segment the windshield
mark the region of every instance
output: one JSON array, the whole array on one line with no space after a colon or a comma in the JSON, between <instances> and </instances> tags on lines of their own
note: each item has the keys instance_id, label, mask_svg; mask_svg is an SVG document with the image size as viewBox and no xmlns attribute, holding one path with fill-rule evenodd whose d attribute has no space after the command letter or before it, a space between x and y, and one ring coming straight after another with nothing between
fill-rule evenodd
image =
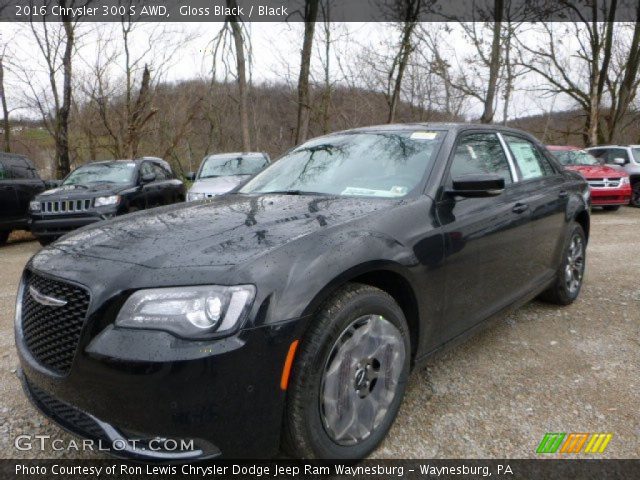
<instances>
[{"instance_id":1,"label":"windshield","mask_svg":"<svg viewBox=\"0 0 640 480\"><path fill-rule=\"evenodd\" d=\"M640 163L640 148L636 147L635 147L631 149L636 163Z\"/></svg>"},{"instance_id":2,"label":"windshield","mask_svg":"<svg viewBox=\"0 0 640 480\"><path fill-rule=\"evenodd\" d=\"M205 158L199 174L198 179L222 176L253 175L266 167L268 163L266 159L262 157L244 157L240 156L224 157L213 155Z\"/></svg>"},{"instance_id":3,"label":"windshield","mask_svg":"<svg viewBox=\"0 0 640 480\"><path fill-rule=\"evenodd\" d=\"M423 177L427 167L433 160L445 131L414 131L410 132L387 132L340 134L320 138L306 143L288 153L245 185L240 193L306 192L352 196L403 197L416 187Z\"/></svg>"},{"instance_id":4,"label":"windshield","mask_svg":"<svg viewBox=\"0 0 640 480\"><path fill-rule=\"evenodd\" d=\"M552 151L553 154L558 160L562 165L568 166L577 165L577 166L581 165L588 166L599 165L598 160L594 156L587 152L583 150L566 150L564 151Z\"/></svg>"},{"instance_id":5,"label":"windshield","mask_svg":"<svg viewBox=\"0 0 640 480\"><path fill-rule=\"evenodd\" d=\"M132 183L135 169L135 163L131 162L109 163L91 164L80 167L73 171L62 183L62 185L80 185L92 183L116 183L121 184Z\"/></svg>"}]
</instances>

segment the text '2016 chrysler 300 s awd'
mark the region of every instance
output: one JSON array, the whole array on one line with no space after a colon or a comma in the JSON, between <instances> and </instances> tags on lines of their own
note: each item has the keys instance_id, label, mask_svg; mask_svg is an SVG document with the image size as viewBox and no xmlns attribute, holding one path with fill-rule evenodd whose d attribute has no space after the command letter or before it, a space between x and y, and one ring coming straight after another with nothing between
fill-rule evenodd
<instances>
[{"instance_id":1,"label":"text '2016 chrysler 300 s awd'","mask_svg":"<svg viewBox=\"0 0 640 480\"><path fill-rule=\"evenodd\" d=\"M140 212L82 229L36 254L25 269L17 299L15 332L25 390L37 407L67 429L94 440L128 442L116 454L146 459L177 460L218 457L269 457L283 450L291 456L311 458L359 458L367 455L383 440L399 409L410 369L444 346L473 333L485 321L540 295L557 304L569 304L578 296L582 283L589 226L589 189L579 174L563 170L533 137L509 128L448 124L417 124L364 128L323 136L297 147L234 192L216 199ZM180 452L143 448L157 438L193 441Z\"/></svg>"}]
</instances>

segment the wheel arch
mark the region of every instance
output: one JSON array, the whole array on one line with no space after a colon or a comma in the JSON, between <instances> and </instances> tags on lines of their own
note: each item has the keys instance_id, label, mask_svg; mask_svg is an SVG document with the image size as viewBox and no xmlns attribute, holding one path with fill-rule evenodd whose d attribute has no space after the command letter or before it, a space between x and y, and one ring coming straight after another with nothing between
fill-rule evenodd
<instances>
[{"instance_id":1,"label":"wheel arch","mask_svg":"<svg viewBox=\"0 0 640 480\"><path fill-rule=\"evenodd\" d=\"M589 240L590 224L590 217L588 211L584 210L577 212L573 219L579 224L580 224L585 234L587 241Z\"/></svg>"},{"instance_id":2,"label":"wheel arch","mask_svg":"<svg viewBox=\"0 0 640 480\"><path fill-rule=\"evenodd\" d=\"M313 320L313 316L330 296L349 283L359 283L378 288L391 296L398 304L404 313L409 329L411 349L411 360L413 364L419 345L420 325L419 304L409 275L401 265L390 263L380 263L376 263L361 265L353 268L333 279L317 294L305 309L304 315L312 317L302 332L303 336Z\"/></svg>"}]
</instances>

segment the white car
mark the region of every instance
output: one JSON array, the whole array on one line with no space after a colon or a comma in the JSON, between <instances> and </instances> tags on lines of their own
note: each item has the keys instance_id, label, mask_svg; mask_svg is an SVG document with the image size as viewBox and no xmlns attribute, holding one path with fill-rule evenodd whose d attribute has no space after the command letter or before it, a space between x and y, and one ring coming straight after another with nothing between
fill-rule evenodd
<instances>
[{"instance_id":1,"label":"white car","mask_svg":"<svg viewBox=\"0 0 640 480\"><path fill-rule=\"evenodd\" d=\"M187 201L195 201L224 194L232 190L241 183L264 169L270 162L269 154L261 152L238 152L236 153L226 153L209 155L204 158L197 173L191 172L187 174L186 178L194 182L186 196Z\"/></svg>"}]
</instances>

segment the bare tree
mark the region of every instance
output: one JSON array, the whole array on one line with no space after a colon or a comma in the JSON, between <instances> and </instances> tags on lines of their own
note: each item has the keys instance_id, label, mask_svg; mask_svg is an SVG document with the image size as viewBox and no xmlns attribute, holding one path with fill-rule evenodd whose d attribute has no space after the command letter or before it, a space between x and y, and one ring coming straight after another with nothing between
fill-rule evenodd
<instances>
[{"instance_id":1,"label":"bare tree","mask_svg":"<svg viewBox=\"0 0 640 480\"><path fill-rule=\"evenodd\" d=\"M9 118L9 111L6 98L4 77L5 63L5 58L8 46L9 45L5 45L0 53L0 101L2 105L3 121L4 151L9 152L11 151L11 134Z\"/></svg>"},{"instance_id":2,"label":"bare tree","mask_svg":"<svg viewBox=\"0 0 640 480\"><path fill-rule=\"evenodd\" d=\"M389 106L388 123L394 123L396 116L396 112L401 93L403 77L410 57L415 48L414 39L414 33L419 20L419 16L423 5L421 0L404 0L399 2L400 14L402 18L402 22L400 25L400 40L397 51L388 74L388 83L387 95Z\"/></svg>"},{"instance_id":3,"label":"bare tree","mask_svg":"<svg viewBox=\"0 0 640 480\"><path fill-rule=\"evenodd\" d=\"M600 116L604 89L606 84L611 61L617 6L617 0L611 0L610 3L588 2L586 6L589 10L587 15L583 6L572 2L561 2L567 13L578 19L568 24L557 26L550 23L540 23L539 28L542 34L542 39L534 43L523 41L517 42L522 53L519 62L538 75L546 82L541 88L546 92L553 95L561 93L570 97L581 107L585 114L583 140L586 145L597 145L599 140ZM566 42L577 41L578 48L574 55L567 54ZM584 80L586 70L586 83Z\"/></svg>"},{"instance_id":4,"label":"bare tree","mask_svg":"<svg viewBox=\"0 0 640 480\"><path fill-rule=\"evenodd\" d=\"M297 119L296 136L295 143L299 143L304 142L307 138L308 134L311 109L311 104L309 96L309 80L312 48L313 46L313 40L319 5L319 0L305 0L304 17L304 33L298 84L298 98Z\"/></svg>"},{"instance_id":5,"label":"bare tree","mask_svg":"<svg viewBox=\"0 0 640 480\"><path fill-rule=\"evenodd\" d=\"M37 107L47 128L54 138L55 146L56 177L61 178L70 172L69 131L69 124L72 96L72 60L76 45L76 29L77 17L74 22L70 14L64 8L60 24L51 24L45 21L38 27L31 16L30 20L30 27L39 51L45 63L49 84L49 93L54 105L49 105L44 98L40 98L41 93L31 77L31 72L23 71L23 76L33 95L33 101ZM57 4L63 7L73 6L73 0L58 0ZM62 86L60 90L59 78L60 70L62 77ZM53 118L51 118L51 106L53 110Z\"/></svg>"}]
</instances>

